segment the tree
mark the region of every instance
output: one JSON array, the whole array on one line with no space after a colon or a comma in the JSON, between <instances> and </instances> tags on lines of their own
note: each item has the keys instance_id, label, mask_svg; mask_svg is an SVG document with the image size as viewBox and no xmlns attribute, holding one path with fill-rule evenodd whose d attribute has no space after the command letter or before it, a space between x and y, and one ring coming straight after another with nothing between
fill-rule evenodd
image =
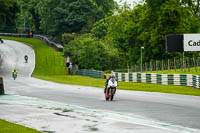
<instances>
[{"instance_id":1,"label":"tree","mask_svg":"<svg viewBox=\"0 0 200 133\"><path fill-rule=\"evenodd\" d=\"M200 16L200 7L199 9L200 4L200 0L181 0L181 4L185 7L186 7L191 10L191 11L193 14L198 16L199 18Z\"/></svg>"},{"instance_id":2,"label":"tree","mask_svg":"<svg viewBox=\"0 0 200 133\"><path fill-rule=\"evenodd\" d=\"M61 36L61 34L66 33L70 33L74 32L79 33L89 33L94 23L98 20L103 18L107 15L112 13L116 6L116 2L113 1L115 0L100 1L94 0L62 0L18 0L19 6L20 4L20 9L21 11L18 17L18 20L17 25L21 28L24 24L24 20L26 20L24 25L31 27L36 32L41 32L42 30L43 34L45 34L53 36Z\"/></svg>"},{"instance_id":3,"label":"tree","mask_svg":"<svg viewBox=\"0 0 200 133\"><path fill-rule=\"evenodd\" d=\"M108 49L105 44L105 42L94 37L90 34L85 34L78 37L74 40L70 41L69 43L65 45L64 52L66 56L70 56L70 60L71 60L73 64L77 64L83 69L89 69L102 70L115 69L117 68L119 63L118 60L117 51L116 53L115 49Z\"/></svg>"},{"instance_id":4,"label":"tree","mask_svg":"<svg viewBox=\"0 0 200 133\"><path fill-rule=\"evenodd\" d=\"M96 22L93 26L92 30L91 31L95 36L96 37L102 39L107 35L108 28L109 26L109 20L110 22L109 18L111 17L108 17L104 18Z\"/></svg>"},{"instance_id":5,"label":"tree","mask_svg":"<svg viewBox=\"0 0 200 133\"><path fill-rule=\"evenodd\" d=\"M96 6L96 8L94 10L96 11L95 16L96 16L96 20L99 20L103 18L109 14L112 15L114 10L118 8L117 3L113 0L105 0L107 1L103 0L93 0Z\"/></svg>"},{"instance_id":6,"label":"tree","mask_svg":"<svg viewBox=\"0 0 200 133\"><path fill-rule=\"evenodd\" d=\"M18 11L19 13L19 8L17 4L16 0L0 0L0 31L5 32L12 32L16 30L16 26L15 28L16 22L15 24L16 20L16 15Z\"/></svg>"},{"instance_id":7,"label":"tree","mask_svg":"<svg viewBox=\"0 0 200 133\"><path fill-rule=\"evenodd\" d=\"M38 3L41 1L39 0L30 0L29 3L28 10L30 13L32 17L33 27L32 28L35 32L40 33L40 19L41 21L38 11Z\"/></svg>"},{"instance_id":8,"label":"tree","mask_svg":"<svg viewBox=\"0 0 200 133\"><path fill-rule=\"evenodd\" d=\"M39 9L37 9L41 20L40 21L40 30L41 30L43 34L50 35L55 35L54 31L55 31L54 27L55 23L55 14L54 10L58 5L60 2L60 0L56 1L57 0L43 0L39 2L37 8Z\"/></svg>"},{"instance_id":9,"label":"tree","mask_svg":"<svg viewBox=\"0 0 200 133\"><path fill-rule=\"evenodd\" d=\"M38 9L41 20L41 29L46 33L54 36L63 34L64 33L69 33L76 32L74 33L86 32L90 32L90 30L92 26L97 20L101 19L113 9L115 5L113 4L104 5L99 3L99 2L91 0L44 0L39 3ZM109 0L109 1L105 3L114 3L113 0ZM106 10L103 10L103 7L106 7Z\"/></svg>"},{"instance_id":10,"label":"tree","mask_svg":"<svg viewBox=\"0 0 200 133\"><path fill-rule=\"evenodd\" d=\"M66 33L62 34L62 43L67 45L69 42L75 39L76 34L74 33L70 34L72 33Z\"/></svg>"},{"instance_id":11,"label":"tree","mask_svg":"<svg viewBox=\"0 0 200 133\"><path fill-rule=\"evenodd\" d=\"M147 4L149 12L148 16L146 16L150 19L146 21L149 23L153 23L149 26L150 36L148 43L144 45L148 48L149 43L152 49L149 53L145 53L147 57L151 56L151 59L162 59L171 56L165 52L165 35L170 34L177 34L190 33L195 31L192 30L194 26L196 27L196 31L195 32L199 32L199 28L198 23L194 22L197 20L196 19L189 10L181 5L180 1L174 0L164 0L166 1L162 3L157 11L151 10L151 5L148 5L148 2ZM155 3L158 1L154 1Z\"/></svg>"},{"instance_id":12,"label":"tree","mask_svg":"<svg viewBox=\"0 0 200 133\"><path fill-rule=\"evenodd\" d=\"M128 65L139 64L140 60L140 47L145 46L144 55L144 61L149 61L155 59L164 59L175 55L173 54L169 54L165 52L165 35L169 34L194 33L198 33L200 28L199 24L199 20L193 15L189 9L181 5L180 1L174 0L147 0L144 5L138 5L132 10L126 8L118 10L118 13L111 17L108 25L106 38L112 40L115 46L118 50L122 59L123 57L123 63Z\"/></svg>"}]
</instances>

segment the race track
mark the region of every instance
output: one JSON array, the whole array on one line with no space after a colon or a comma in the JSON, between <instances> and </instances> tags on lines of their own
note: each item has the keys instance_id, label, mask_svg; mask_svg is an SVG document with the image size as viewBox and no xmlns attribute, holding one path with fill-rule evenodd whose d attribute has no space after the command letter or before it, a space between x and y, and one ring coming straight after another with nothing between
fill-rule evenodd
<instances>
[{"instance_id":1,"label":"race track","mask_svg":"<svg viewBox=\"0 0 200 133\"><path fill-rule=\"evenodd\" d=\"M4 76L4 85L6 94L10 94L5 96L0 96L0 118L6 119L44 131L42 127L45 127L45 120L48 120L48 130L61 133L66 130L72 132L89 132L84 128L91 129L97 129L93 132L108 132L113 133L120 130L120 133L130 133L134 132L141 133L174 133L178 132L191 133L200 133L200 97L194 96L177 95L173 94L155 93L146 92L117 90L116 96L112 102L104 101L103 88L86 87L84 86L59 84L32 78L30 76L34 69L35 63L35 56L33 50L28 46L21 43L6 40L4 44L0 46L0 53L3 60L0 69L0 76ZM62 116L66 116L66 114L61 114L58 116L52 115L59 113L52 112L51 108L55 108L59 105L66 109L73 105L72 109L74 114L71 115L82 118L84 114L84 120L88 119L89 120L96 118L89 125L91 126L86 126L88 121L81 121L80 124L70 117L70 121L73 123L76 130L72 128L70 124ZM11 76L11 69L16 68L19 72L18 78L14 81ZM36 121L34 115L34 109L41 115L45 118ZM29 62L25 64L24 56L26 53L29 57ZM56 119L60 126L54 127L55 123L52 122ZM25 115L29 120L24 119ZM10 109L15 107L15 111ZM68 129L65 128L68 123ZM42 125L38 125L39 121ZM64 122L65 126L62 126ZM49 114L45 116L44 114ZM46 102L47 99L48 105Z\"/></svg>"}]
</instances>

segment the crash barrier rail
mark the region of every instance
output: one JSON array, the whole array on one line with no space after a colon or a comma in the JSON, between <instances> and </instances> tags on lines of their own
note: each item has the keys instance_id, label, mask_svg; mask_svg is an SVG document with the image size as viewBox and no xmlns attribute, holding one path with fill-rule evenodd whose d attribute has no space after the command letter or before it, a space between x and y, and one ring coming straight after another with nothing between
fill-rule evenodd
<instances>
[{"instance_id":1,"label":"crash barrier rail","mask_svg":"<svg viewBox=\"0 0 200 133\"><path fill-rule=\"evenodd\" d=\"M145 83L149 83L165 85L172 85L187 86L196 88L200 88L200 77L199 75L185 74L163 74L145 73L122 73L114 72L115 76L118 81L127 82L134 82Z\"/></svg>"},{"instance_id":2,"label":"crash barrier rail","mask_svg":"<svg viewBox=\"0 0 200 133\"><path fill-rule=\"evenodd\" d=\"M33 35L33 38L37 38L37 39L41 40L49 46L53 47L56 51L58 51L62 52L63 50L63 46L60 44L54 42L47 37L46 37L42 35ZM4 36L15 37L19 37L30 38L30 35L28 34L22 34L8 33L0 33L0 36Z\"/></svg>"},{"instance_id":3,"label":"crash barrier rail","mask_svg":"<svg viewBox=\"0 0 200 133\"><path fill-rule=\"evenodd\" d=\"M48 38L44 36L40 35L33 35L33 37L41 40L47 44L48 46L52 47L57 51L58 51L62 52L63 50L63 46L60 44L56 43L52 41Z\"/></svg>"},{"instance_id":4,"label":"crash barrier rail","mask_svg":"<svg viewBox=\"0 0 200 133\"><path fill-rule=\"evenodd\" d=\"M89 76L89 77L98 78L104 78L104 72L102 71L92 70L82 69L78 69L80 70L76 71L76 75Z\"/></svg>"},{"instance_id":5,"label":"crash barrier rail","mask_svg":"<svg viewBox=\"0 0 200 133\"><path fill-rule=\"evenodd\" d=\"M0 36L4 36L15 37L20 37L29 38L31 36L28 34L22 34L8 33L0 33Z\"/></svg>"},{"instance_id":6,"label":"crash barrier rail","mask_svg":"<svg viewBox=\"0 0 200 133\"><path fill-rule=\"evenodd\" d=\"M0 95L3 95L4 94L4 90L3 79L4 78L0 77Z\"/></svg>"}]
</instances>

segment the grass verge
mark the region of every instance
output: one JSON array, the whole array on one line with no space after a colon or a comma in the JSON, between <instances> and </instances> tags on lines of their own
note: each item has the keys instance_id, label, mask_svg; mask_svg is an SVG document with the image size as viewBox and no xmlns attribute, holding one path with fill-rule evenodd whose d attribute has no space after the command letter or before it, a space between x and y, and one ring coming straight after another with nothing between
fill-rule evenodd
<instances>
[{"instance_id":1,"label":"grass verge","mask_svg":"<svg viewBox=\"0 0 200 133\"><path fill-rule=\"evenodd\" d=\"M189 95L200 96L200 89L193 88L189 87L182 86L164 85L152 84L142 83L124 82L119 82L119 86L118 89L127 90L143 91L156 92L168 93L179 94ZM68 84L88 86L99 87L104 88L105 80L106 79L96 79L88 77L82 76L70 76L57 75L48 77L44 76L39 77L42 79L51 81L59 83Z\"/></svg>"},{"instance_id":2,"label":"grass verge","mask_svg":"<svg viewBox=\"0 0 200 133\"><path fill-rule=\"evenodd\" d=\"M50 47L45 44L41 41L36 39L31 38L19 38L7 37L3 37L4 39L13 40L25 43L30 45L34 48L36 56L36 67L32 75L34 77L42 79L59 83L67 84L80 85L87 86L100 87L104 88L105 80L106 79L96 79L88 77L82 76L72 76L66 75L66 69L64 63L64 58L63 53L59 52L57 52ZM148 84L140 83L124 82L120 82L119 85L118 89L129 90L143 91L156 92L170 93L179 94L191 95L200 96L200 89L190 88L192 87L178 86L166 85Z\"/></svg>"},{"instance_id":3,"label":"grass verge","mask_svg":"<svg viewBox=\"0 0 200 133\"><path fill-rule=\"evenodd\" d=\"M0 133L43 133L41 132L36 130L26 127L16 124L8 122L4 120L1 120L0 118Z\"/></svg>"},{"instance_id":4,"label":"grass verge","mask_svg":"<svg viewBox=\"0 0 200 133\"><path fill-rule=\"evenodd\" d=\"M146 73L153 73L168 74L189 74L200 75L200 67L197 67L195 71L195 68L193 67L189 69L188 68L184 70L186 70L185 73L183 69L176 69L176 71L174 70L170 70L156 71L149 72L149 71Z\"/></svg>"}]
</instances>

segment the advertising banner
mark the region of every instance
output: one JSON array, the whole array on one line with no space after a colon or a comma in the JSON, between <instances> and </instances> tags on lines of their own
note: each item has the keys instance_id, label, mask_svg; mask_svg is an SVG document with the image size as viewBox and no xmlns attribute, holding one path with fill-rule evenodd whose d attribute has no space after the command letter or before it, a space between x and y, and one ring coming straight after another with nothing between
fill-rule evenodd
<instances>
[{"instance_id":1,"label":"advertising banner","mask_svg":"<svg viewBox=\"0 0 200 133\"><path fill-rule=\"evenodd\" d=\"M200 34L184 34L184 51L200 51Z\"/></svg>"}]
</instances>

